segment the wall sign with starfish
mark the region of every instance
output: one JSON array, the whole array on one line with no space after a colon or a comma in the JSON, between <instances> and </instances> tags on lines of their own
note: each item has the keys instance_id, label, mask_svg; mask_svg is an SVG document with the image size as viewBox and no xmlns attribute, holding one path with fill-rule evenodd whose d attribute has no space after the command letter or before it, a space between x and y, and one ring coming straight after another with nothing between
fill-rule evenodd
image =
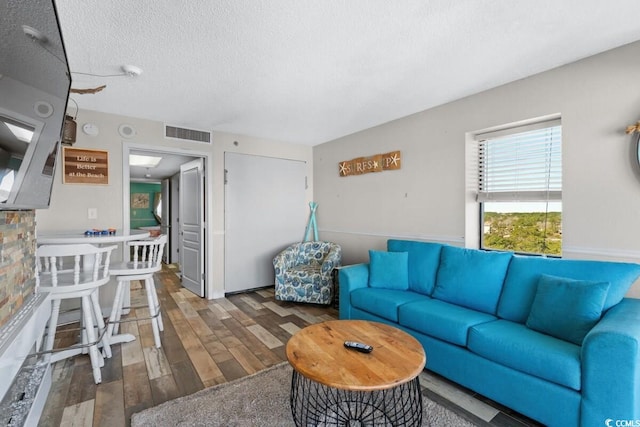
<instances>
[{"instance_id":1,"label":"wall sign with starfish","mask_svg":"<svg viewBox=\"0 0 640 427\"><path fill-rule=\"evenodd\" d=\"M346 161L339 162L339 175L342 177L365 174L365 173L380 172L387 170L396 170L401 168L401 151L394 151L388 153L375 155L367 157L361 157Z\"/></svg>"}]
</instances>

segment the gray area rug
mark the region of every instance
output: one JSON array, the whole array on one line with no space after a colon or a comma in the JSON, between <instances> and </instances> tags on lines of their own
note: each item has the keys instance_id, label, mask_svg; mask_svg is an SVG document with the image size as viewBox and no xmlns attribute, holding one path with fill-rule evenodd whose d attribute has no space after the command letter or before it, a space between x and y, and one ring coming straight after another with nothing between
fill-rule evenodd
<instances>
[{"instance_id":1,"label":"gray area rug","mask_svg":"<svg viewBox=\"0 0 640 427\"><path fill-rule=\"evenodd\" d=\"M292 369L286 362L247 377L205 389L188 396L178 398L134 414L131 421L132 427L153 426L270 426L293 426L289 397ZM474 425L455 413L423 396L423 426L453 426L470 427Z\"/></svg>"}]
</instances>

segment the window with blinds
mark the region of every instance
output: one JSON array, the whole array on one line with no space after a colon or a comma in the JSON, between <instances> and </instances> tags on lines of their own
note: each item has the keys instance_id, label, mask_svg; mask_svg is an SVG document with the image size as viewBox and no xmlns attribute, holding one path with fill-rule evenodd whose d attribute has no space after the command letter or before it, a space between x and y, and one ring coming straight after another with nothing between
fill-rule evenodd
<instances>
[{"instance_id":1,"label":"window with blinds","mask_svg":"<svg viewBox=\"0 0 640 427\"><path fill-rule=\"evenodd\" d=\"M532 253L561 256L562 168L562 136L560 120L536 123L531 125L477 135L479 159L478 164L478 187L477 200L480 204L482 222L481 233L481 247L488 249L508 250L523 253Z\"/></svg>"}]
</instances>

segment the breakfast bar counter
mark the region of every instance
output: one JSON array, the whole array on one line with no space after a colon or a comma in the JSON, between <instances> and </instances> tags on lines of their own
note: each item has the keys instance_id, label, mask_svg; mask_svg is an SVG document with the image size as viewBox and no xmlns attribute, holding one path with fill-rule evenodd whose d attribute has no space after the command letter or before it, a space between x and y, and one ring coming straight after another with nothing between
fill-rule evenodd
<instances>
[{"instance_id":1,"label":"breakfast bar counter","mask_svg":"<svg viewBox=\"0 0 640 427\"><path fill-rule=\"evenodd\" d=\"M117 230L112 234L103 234L85 235L85 231L81 230L53 230L49 231L45 230L41 231L36 230L36 242L38 246L45 245L89 244L96 245L116 244L148 238L150 234L149 231L141 230ZM110 313L115 296L116 284L114 279L110 283L100 288L99 296L99 300L103 313ZM126 307L130 304L129 294L126 293L124 303ZM125 251L121 250L122 260L124 261L129 259ZM60 320L67 321L75 320L75 318L68 319L63 316ZM72 310L74 306L66 306L66 310ZM123 336L124 341L128 340L133 337Z\"/></svg>"},{"instance_id":2,"label":"breakfast bar counter","mask_svg":"<svg viewBox=\"0 0 640 427\"><path fill-rule=\"evenodd\" d=\"M127 242L127 241L143 239L149 237L149 231L139 230L133 230L117 231L113 234L101 234L85 235L85 231L79 231L67 230L65 231L47 231L37 232L36 239L38 245L47 244L80 244L84 243L93 244L101 244Z\"/></svg>"}]
</instances>

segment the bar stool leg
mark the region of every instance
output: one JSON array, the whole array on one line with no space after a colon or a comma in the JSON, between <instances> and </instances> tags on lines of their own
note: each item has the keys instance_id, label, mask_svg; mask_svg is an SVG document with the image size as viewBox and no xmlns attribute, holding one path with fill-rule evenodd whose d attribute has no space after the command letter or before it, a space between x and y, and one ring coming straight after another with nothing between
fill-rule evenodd
<instances>
[{"instance_id":1,"label":"bar stool leg","mask_svg":"<svg viewBox=\"0 0 640 427\"><path fill-rule=\"evenodd\" d=\"M151 285L153 301L154 307L157 308L157 316L159 329L160 331L164 331L162 316L160 308L160 305L155 285L155 281L153 277L153 275L150 280L151 280Z\"/></svg>"},{"instance_id":2,"label":"bar stool leg","mask_svg":"<svg viewBox=\"0 0 640 427\"><path fill-rule=\"evenodd\" d=\"M82 307L84 318L85 327L87 339L89 343L93 343L89 348L89 354L93 371L94 380L96 384L101 383L101 372L100 367L105 363L101 355L98 351L94 327L94 321L93 317L94 315L92 307L91 298L86 295L82 297Z\"/></svg>"},{"instance_id":3,"label":"bar stool leg","mask_svg":"<svg viewBox=\"0 0 640 427\"><path fill-rule=\"evenodd\" d=\"M117 285L116 292L110 316L108 322L107 331L106 335L110 338L117 333L117 329L118 323L120 317L119 314L122 309L124 286L123 282L118 276L117 281Z\"/></svg>"},{"instance_id":4,"label":"bar stool leg","mask_svg":"<svg viewBox=\"0 0 640 427\"><path fill-rule=\"evenodd\" d=\"M94 313L95 313L98 334L102 334L102 338L101 342L103 349L104 357L111 358L112 356L111 348L109 342L109 337L105 330L106 326L104 320L102 316L102 311L99 303L98 292L97 288L90 296Z\"/></svg>"},{"instance_id":5,"label":"bar stool leg","mask_svg":"<svg viewBox=\"0 0 640 427\"><path fill-rule=\"evenodd\" d=\"M118 279L122 282L122 286L121 290L118 310L116 314L114 332L115 334L119 334L120 322L122 315L124 309L125 295L130 295L130 281L125 279L127 277L119 277Z\"/></svg>"},{"instance_id":6,"label":"bar stool leg","mask_svg":"<svg viewBox=\"0 0 640 427\"><path fill-rule=\"evenodd\" d=\"M152 327L153 331L155 344L157 348L161 348L160 332L158 318L160 316L156 316L159 312L158 308L154 302L155 289L153 285L153 277L145 279L145 287L151 320Z\"/></svg>"}]
</instances>

